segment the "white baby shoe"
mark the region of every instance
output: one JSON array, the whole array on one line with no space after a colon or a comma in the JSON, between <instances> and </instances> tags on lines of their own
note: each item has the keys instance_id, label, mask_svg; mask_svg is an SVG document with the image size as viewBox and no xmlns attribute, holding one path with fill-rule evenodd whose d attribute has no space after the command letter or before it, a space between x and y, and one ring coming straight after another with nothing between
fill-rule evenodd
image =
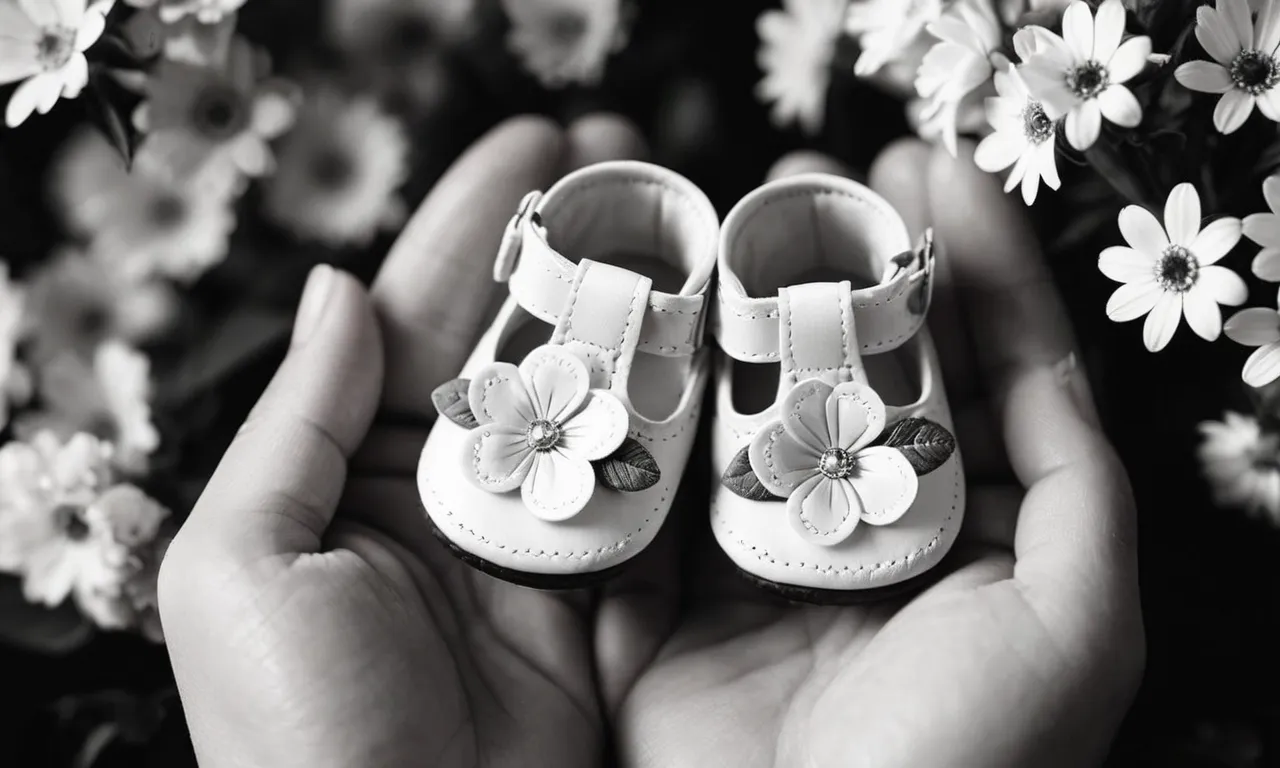
<instances>
[{"instance_id":1,"label":"white baby shoe","mask_svg":"<svg viewBox=\"0 0 1280 768\"><path fill-rule=\"evenodd\" d=\"M664 168L637 162L608 162L587 167L564 178L543 195L530 192L508 226L495 265L495 279L508 282L510 294L458 379L439 387L432 396L441 417L422 450L418 474L420 496L439 536L466 562L509 581L542 588L572 588L604 579L650 544L667 515L694 440L709 364L703 342L708 290L716 259L718 219L707 197L688 180Z\"/></svg>"},{"instance_id":2,"label":"white baby shoe","mask_svg":"<svg viewBox=\"0 0 1280 768\"><path fill-rule=\"evenodd\" d=\"M725 355L720 361L712 435L714 469L723 476L712 492L711 526L721 547L752 581L792 599L828 603L856 602L908 591L949 552L962 522L965 498L963 475L936 356L924 324L930 298L934 255L929 235L913 250L904 221L885 200L857 182L813 173L766 184L742 200L725 219L719 255L719 300L713 331Z\"/></svg>"}]
</instances>

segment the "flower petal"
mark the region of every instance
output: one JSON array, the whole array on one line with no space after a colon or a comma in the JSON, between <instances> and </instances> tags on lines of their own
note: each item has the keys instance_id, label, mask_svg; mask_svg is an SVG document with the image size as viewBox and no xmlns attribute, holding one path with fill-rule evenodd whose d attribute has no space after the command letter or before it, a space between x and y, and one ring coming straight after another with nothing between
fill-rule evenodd
<instances>
[{"instance_id":1,"label":"flower petal","mask_svg":"<svg viewBox=\"0 0 1280 768\"><path fill-rule=\"evenodd\" d=\"M1270 213L1248 215L1242 222L1242 231L1243 235L1259 245L1270 247L1280 247L1280 216ZM1271 179L1267 179L1269 184Z\"/></svg>"},{"instance_id":2,"label":"flower petal","mask_svg":"<svg viewBox=\"0 0 1280 768\"><path fill-rule=\"evenodd\" d=\"M78 53L72 55L62 70L63 82L60 93L62 97L70 99L77 98L88 83L88 65L86 57L82 54ZM42 113L49 111L58 97L53 95L49 101L47 107L43 109Z\"/></svg>"},{"instance_id":3,"label":"flower petal","mask_svg":"<svg viewBox=\"0 0 1280 768\"><path fill-rule=\"evenodd\" d=\"M1261 279L1271 282L1280 282L1280 248L1266 248L1259 252L1252 262L1252 270L1254 275Z\"/></svg>"},{"instance_id":4,"label":"flower petal","mask_svg":"<svg viewBox=\"0 0 1280 768\"><path fill-rule=\"evenodd\" d=\"M1242 371L1242 380L1250 386L1255 388L1265 386L1280 377L1280 344L1269 344L1254 351L1247 360Z\"/></svg>"},{"instance_id":5,"label":"flower petal","mask_svg":"<svg viewBox=\"0 0 1280 768\"><path fill-rule=\"evenodd\" d=\"M1043 180L1050 188L1056 190L1061 187L1061 181L1056 164L1056 151L1055 146L1056 142L1055 137L1051 137L1041 144L1037 150L1040 155L1040 166Z\"/></svg>"},{"instance_id":6,"label":"flower petal","mask_svg":"<svg viewBox=\"0 0 1280 768\"><path fill-rule=\"evenodd\" d=\"M518 369L510 363L497 362L483 368L472 378L468 390L468 403L473 413L481 424L497 423L523 428L540 417L529 396L525 382Z\"/></svg>"},{"instance_id":7,"label":"flower petal","mask_svg":"<svg viewBox=\"0 0 1280 768\"><path fill-rule=\"evenodd\" d=\"M584 401L590 388L589 372L585 363L573 353L561 346L543 345L529 353L518 368L524 380L537 417L560 422L573 413Z\"/></svg>"},{"instance_id":8,"label":"flower petal","mask_svg":"<svg viewBox=\"0 0 1280 768\"><path fill-rule=\"evenodd\" d=\"M0 84L6 84L22 80L41 71L41 67L36 60L37 51L36 45L4 39L0 47ZM6 6L0 3L0 10Z\"/></svg>"},{"instance_id":9,"label":"flower petal","mask_svg":"<svg viewBox=\"0 0 1280 768\"><path fill-rule=\"evenodd\" d=\"M104 31L106 22L105 13L109 11L109 7L105 10L96 8L93 12L85 14L77 31L74 43L74 47L77 52L83 52L96 43Z\"/></svg>"},{"instance_id":10,"label":"flower petal","mask_svg":"<svg viewBox=\"0 0 1280 768\"><path fill-rule=\"evenodd\" d=\"M521 485L531 467L535 453L528 443L523 429L500 424L487 424L473 429L470 435L470 454L468 458L475 482L483 489L497 493L510 491Z\"/></svg>"},{"instance_id":11,"label":"flower petal","mask_svg":"<svg viewBox=\"0 0 1280 768\"><path fill-rule=\"evenodd\" d=\"M1075 96L1066 85L1065 72L1055 64L1038 56L1018 70L1031 93L1041 103L1050 119L1057 119L1068 113L1077 101Z\"/></svg>"},{"instance_id":12,"label":"flower petal","mask_svg":"<svg viewBox=\"0 0 1280 768\"><path fill-rule=\"evenodd\" d=\"M886 410L882 399L870 386L856 382L846 382L837 386L827 402L827 421L833 437L832 446L856 451L879 436L885 426Z\"/></svg>"},{"instance_id":13,"label":"flower petal","mask_svg":"<svg viewBox=\"0 0 1280 768\"><path fill-rule=\"evenodd\" d=\"M791 496L801 484L816 474L822 452L802 443L778 420L760 428L753 437L748 454L752 468L760 482L772 493L785 498Z\"/></svg>"},{"instance_id":14,"label":"flower petal","mask_svg":"<svg viewBox=\"0 0 1280 768\"><path fill-rule=\"evenodd\" d=\"M1248 346L1260 346L1280 342L1280 313L1275 310L1263 308L1249 308L1236 313L1225 323L1224 330L1228 338L1237 343Z\"/></svg>"},{"instance_id":15,"label":"flower petal","mask_svg":"<svg viewBox=\"0 0 1280 768\"><path fill-rule=\"evenodd\" d=\"M1111 58L1108 67L1112 84L1122 84L1129 81L1143 70L1147 66L1149 58L1152 52L1152 45L1149 37L1140 36L1131 38L1123 43Z\"/></svg>"},{"instance_id":16,"label":"flower petal","mask_svg":"<svg viewBox=\"0 0 1280 768\"><path fill-rule=\"evenodd\" d=\"M1129 245L1136 250L1149 254L1154 258L1162 254L1170 244L1164 228L1152 213L1143 207L1132 205L1121 210L1118 219L1119 227L1124 238Z\"/></svg>"},{"instance_id":17,"label":"flower petal","mask_svg":"<svg viewBox=\"0 0 1280 768\"><path fill-rule=\"evenodd\" d=\"M37 107L45 98L46 93L50 88L55 93L60 93L61 84L56 75L46 72L34 76L24 82L13 91L8 102L5 115L6 125L11 128L19 126L35 111Z\"/></svg>"},{"instance_id":18,"label":"flower petal","mask_svg":"<svg viewBox=\"0 0 1280 768\"><path fill-rule=\"evenodd\" d=\"M1209 292L1205 290L1203 284L1199 284L1183 294L1183 312L1190 328L1199 336L1207 341L1215 341L1220 336L1222 329L1221 311Z\"/></svg>"},{"instance_id":19,"label":"flower petal","mask_svg":"<svg viewBox=\"0 0 1280 768\"><path fill-rule=\"evenodd\" d=\"M252 106L252 124L255 132L266 138L276 138L288 130L294 123L297 111L293 100L290 95L276 90L266 90L254 99Z\"/></svg>"},{"instance_id":20,"label":"flower petal","mask_svg":"<svg viewBox=\"0 0 1280 768\"><path fill-rule=\"evenodd\" d=\"M821 546L834 546L848 538L858 524L862 512L861 503L848 480L832 480L820 474L804 482L788 500L786 513L793 529L805 540Z\"/></svg>"},{"instance_id":21,"label":"flower petal","mask_svg":"<svg viewBox=\"0 0 1280 768\"><path fill-rule=\"evenodd\" d=\"M1268 119L1274 122L1280 122L1280 88L1273 88L1258 95L1255 99L1256 104L1260 112Z\"/></svg>"},{"instance_id":22,"label":"flower petal","mask_svg":"<svg viewBox=\"0 0 1280 768\"><path fill-rule=\"evenodd\" d=\"M1017 141L1010 135L996 132L983 139L975 150L974 159L976 165L985 172L995 173L1005 169L1014 164L1022 154L1025 149L1025 143Z\"/></svg>"},{"instance_id":23,"label":"flower petal","mask_svg":"<svg viewBox=\"0 0 1280 768\"><path fill-rule=\"evenodd\" d=\"M1111 122L1122 127L1130 128L1135 127L1141 123L1143 114L1141 106L1136 98L1128 88L1122 85L1112 85L1098 96L1098 102L1102 115Z\"/></svg>"},{"instance_id":24,"label":"flower petal","mask_svg":"<svg viewBox=\"0 0 1280 768\"><path fill-rule=\"evenodd\" d=\"M1216 5L1217 10L1220 16L1231 28L1236 39L1244 46L1251 46L1254 38L1252 16L1247 0L1219 0Z\"/></svg>"},{"instance_id":25,"label":"flower petal","mask_svg":"<svg viewBox=\"0 0 1280 768\"><path fill-rule=\"evenodd\" d=\"M1175 72L1175 77L1180 84L1189 89L1207 93L1225 93L1234 88L1234 84L1229 73L1226 68L1214 62L1204 61L1193 61L1180 65Z\"/></svg>"},{"instance_id":26,"label":"flower petal","mask_svg":"<svg viewBox=\"0 0 1280 768\"><path fill-rule=\"evenodd\" d=\"M1081 151L1089 149L1096 141L1100 133L1102 117L1100 107L1096 99L1092 99L1078 103L1067 113L1066 122L1066 135L1071 146Z\"/></svg>"},{"instance_id":27,"label":"flower petal","mask_svg":"<svg viewBox=\"0 0 1280 768\"><path fill-rule=\"evenodd\" d=\"M1216 263L1234 248L1240 241L1242 234L1242 221L1233 217L1224 217L1211 222L1198 234L1190 245L1190 249L1202 266Z\"/></svg>"},{"instance_id":28,"label":"flower petal","mask_svg":"<svg viewBox=\"0 0 1280 768\"><path fill-rule=\"evenodd\" d=\"M1039 157L1034 151L1027 154L1027 164L1021 182L1021 191L1024 202L1027 206L1032 206L1036 199L1040 180Z\"/></svg>"},{"instance_id":29,"label":"flower petal","mask_svg":"<svg viewBox=\"0 0 1280 768\"><path fill-rule=\"evenodd\" d=\"M1147 316L1144 326L1144 342L1148 351L1157 352L1165 348L1177 330L1183 310L1182 294L1165 293L1157 302L1155 306Z\"/></svg>"},{"instance_id":30,"label":"flower petal","mask_svg":"<svg viewBox=\"0 0 1280 768\"><path fill-rule=\"evenodd\" d=\"M1197 39L1205 50L1213 59L1224 66L1229 65L1243 47L1251 42L1237 39L1234 32L1217 10L1207 6L1201 6L1197 11L1197 21L1195 31Z\"/></svg>"},{"instance_id":31,"label":"flower petal","mask_svg":"<svg viewBox=\"0 0 1280 768\"><path fill-rule=\"evenodd\" d=\"M1200 230L1201 208L1199 196L1194 186L1188 183L1183 183L1174 187L1166 202L1164 213L1164 225L1170 241L1175 244L1191 248Z\"/></svg>"},{"instance_id":32,"label":"flower petal","mask_svg":"<svg viewBox=\"0 0 1280 768\"><path fill-rule=\"evenodd\" d=\"M1153 280L1130 283L1121 286L1111 295L1106 307L1106 313L1109 319L1115 322L1128 322L1149 313L1164 295L1163 289Z\"/></svg>"},{"instance_id":33,"label":"flower petal","mask_svg":"<svg viewBox=\"0 0 1280 768\"><path fill-rule=\"evenodd\" d=\"M1280 8L1272 2L1263 6L1255 22L1255 35L1253 49L1265 51L1275 51L1280 45Z\"/></svg>"},{"instance_id":34,"label":"flower petal","mask_svg":"<svg viewBox=\"0 0 1280 768\"><path fill-rule=\"evenodd\" d=\"M918 492L918 478L911 464L899 450L884 446L877 446L862 450L856 455L857 466L854 475L849 478L862 504L862 520L873 525L886 525L898 521L912 505Z\"/></svg>"},{"instance_id":35,"label":"flower petal","mask_svg":"<svg viewBox=\"0 0 1280 768\"><path fill-rule=\"evenodd\" d=\"M629 430L629 415L626 407L616 395L605 390L596 389L590 391L581 409L562 424L561 448L565 451L575 454L590 461L605 458L618 448L626 438Z\"/></svg>"},{"instance_id":36,"label":"flower petal","mask_svg":"<svg viewBox=\"0 0 1280 768\"><path fill-rule=\"evenodd\" d=\"M595 485L595 475L590 463L586 459L554 449L550 451L536 453L532 466L521 486L522 498L527 508L538 518L551 522L567 520L582 510L593 496Z\"/></svg>"},{"instance_id":37,"label":"flower petal","mask_svg":"<svg viewBox=\"0 0 1280 768\"><path fill-rule=\"evenodd\" d=\"M1273 213L1280 212L1280 174L1275 174L1264 180L1263 187L1263 193L1268 206ZM1277 231L1280 232L1280 219L1277 219Z\"/></svg>"},{"instance_id":38,"label":"flower petal","mask_svg":"<svg viewBox=\"0 0 1280 768\"><path fill-rule=\"evenodd\" d=\"M818 379L810 379L797 384L786 395L781 406L781 421L792 437L817 455L836 445L833 432L828 420L827 401L835 388Z\"/></svg>"},{"instance_id":39,"label":"flower petal","mask_svg":"<svg viewBox=\"0 0 1280 768\"><path fill-rule=\"evenodd\" d=\"M1094 40L1091 59L1105 63L1109 61L1119 46L1125 29L1125 9L1121 0L1107 0L1099 6L1094 19Z\"/></svg>"},{"instance_id":40,"label":"flower petal","mask_svg":"<svg viewBox=\"0 0 1280 768\"><path fill-rule=\"evenodd\" d=\"M1099 269L1107 277L1120 283L1132 283L1152 280L1156 258L1148 253L1121 246L1108 247L1101 253L1099 259Z\"/></svg>"},{"instance_id":41,"label":"flower petal","mask_svg":"<svg viewBox=\"0 0 1280 768\"><path fill-rule=\"evenodd\" d=\"M1255 100L1253 96L1242 90L1234 89L1224 94L1217 105L1214 112L1214 125L1224 135L1233 133L1245 123L1253 110Z\"/></svg>"},{"instance_id":42,"label":"flower petal","mask_svg":"<svg viewBox=\"0 0 1280 768\"><path fill-rule=\"evenodd\" d=\"M1077 0L1069 5L1063 15L1062 22L1063 36L1073 55L1075 62L1082 63L1091 59L1093 54L1094 38L1094 20L1093 15L1088 4L1082 0Z\"/></svg>"},{"instance_id":43,"label":"flower petal","mask_svg":"<svg viewBox=\"0 0 1280 768\"><path fill-rule=\"evenodd\" d=\"M1216 265L1202 267L1194 290L1198 292L1204 290L1216 303L1228 306L1238 306L1246 301L1248 292L1246 284L1240 276L1228 268Z\"/></svg>"}]
</instances>

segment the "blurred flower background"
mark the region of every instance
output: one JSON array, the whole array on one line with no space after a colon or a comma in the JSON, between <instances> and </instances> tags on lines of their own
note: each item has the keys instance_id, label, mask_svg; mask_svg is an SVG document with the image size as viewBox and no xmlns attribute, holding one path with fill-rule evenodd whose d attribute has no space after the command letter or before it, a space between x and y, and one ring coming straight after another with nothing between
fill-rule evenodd
<instances>
[{"instance_id":1,"label":"blurred flower background","mask_svg":"<svg viewBox=\"0 0 1280 768\"><path fill-rule=\"evenodd\" d=\"M1132 474L1141 510L1143 596L1150 646L1147 682L1114 748L1111 765L1247 767L1280 764L1280 706L1277 702L1280 570L1280 320L1274 283L1280 282L1280 0L748 0L738 3L680 0L0 0L0 409L0 738L6 766L194 765L155 610L155 576L166 547L281 355L305 274L323 261L371 278L400 225L459 151L505 116L534 111L563 121L604 109L630 117L649 138L653 159L692 177L725 212L789 149L818 149L862 170L887 143L913 132L956 154L961 136L981 142L974 160L1028 206L1071 312L1104 416Z\"/></svg>"}]
</instances>

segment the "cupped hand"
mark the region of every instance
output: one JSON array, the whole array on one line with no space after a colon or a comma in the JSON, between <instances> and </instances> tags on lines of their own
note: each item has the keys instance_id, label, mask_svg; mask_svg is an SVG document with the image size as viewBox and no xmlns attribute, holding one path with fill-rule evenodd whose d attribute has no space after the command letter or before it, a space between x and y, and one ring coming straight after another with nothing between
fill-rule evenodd
<instances>
[{"instance_id":1,"label":"cupped hand","mask_svg":"<svg viewBox=\"0 0 1280 768\"><path fill-rule=\"evenodd\" d=\"M346 274L320 266L308 281L287 358L238 435L164 560L160 581L161 616L194 745L202 766L590 766L603 751L603 725L593 677L591 622L585 596L534 592L496 581L457 562L433 539L416 491L415 466L432 414L430 391L459 370L479 332L492 297L491 266L504 227L525 192L544 188L571 167L642 152L634 133L612 117L583 118L565 131L535 117L510 120L477 142L438 183L394 247L370 292Z\"/></svg>"},{"instance_id":2,"label":"cupped hand","mask_svg":"<svg viewBox=\"0 0 1280 768\"><path fill-rule=\"evenodd\" d=\"M809 768L872 766L1084 766L1099 763L1139 683L1145 651L1137 588L1134 505L1123 468L1102 432L1061 303L1025 215L994 179L973 167L971 146L957 160L915 141L892 146L873 166L870 183L897 206L917 234L932 223L942 252L930 325L939 349L967 474L968 504L964 528L938 582L911 599L846 608L784 604L742 585L709 537L693 556L680 623L650 665L612 700L623 764L639 766L802 766ZM780 162L774 175L811 171L841 172L838 164L806 154Z\"/></svg>"}]
</instances>

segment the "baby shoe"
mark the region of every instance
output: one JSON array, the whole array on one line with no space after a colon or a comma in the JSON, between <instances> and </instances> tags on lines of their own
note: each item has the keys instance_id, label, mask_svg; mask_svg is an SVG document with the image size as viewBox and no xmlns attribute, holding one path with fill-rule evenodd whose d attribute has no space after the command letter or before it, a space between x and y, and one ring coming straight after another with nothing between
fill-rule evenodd
<instances>
[{"instance_id":1,"label":"baby shoe","mask_svg":"<svg viewBox=\"0 0 1280 768\"><path fill-rule=\"evenodd\" d=\"M662 526L689 457L710 365L703 343L708 290L716 260L718 220L712 205L695 185L672 171L645 163L622 161L596 164L568 175L546 192L527 195L505 231L495 265L495 279L508 285L509 295L460 376L432 393L440 417L421 453L417 480L422 501L440 539L467 563L508 581L540 588L573 588L605 579L645 548Z\"/></svg>"},{"instance_id":2,"label":"baby shoe","mask_svg":"<svg viewBox=\"0 0 1280 768\"><path fill-rule=\"evenodd\" d=\"M859 602L908 591L947 554L961 525L966 494L937 358L924 324L930 300L934 255L929 234L913 250L904 221L886 201L859 183L826 174L809 174L769 183L744 198L724 220L719 257L719 299L713 329L721 350L712 436L714 468L723 475L712 491L711 522L718 543L747 578L790 599L823 603Z\"/></svg>"}]
</instances>

